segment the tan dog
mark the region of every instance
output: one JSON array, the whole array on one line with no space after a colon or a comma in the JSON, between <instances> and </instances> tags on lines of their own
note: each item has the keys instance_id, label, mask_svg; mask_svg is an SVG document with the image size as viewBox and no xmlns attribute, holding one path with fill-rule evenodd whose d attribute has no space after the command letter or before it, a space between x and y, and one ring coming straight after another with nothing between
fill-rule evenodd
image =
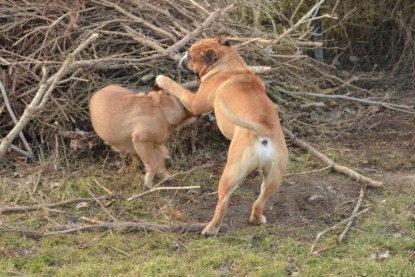
<instances>
[{"instance_id":1,"label":"tan dog","mask_svg":"<svg viewBox=\"0 0 415 277\"><path fill-rule=\"evenodd\" d=\"M186 108L195 115L214 111L220 131L231 141L228 153L227 162L219 182L218 191L218 202L213 217L201 234L206 236L216 235L226 211L229 197L246 176L256 169L261 169L263 173L263 180L259 197L253 204L250 222L257 225L266 223L266 219L263 213L265 202L279 187L288 162L288 152L276 109L266 94L264 84L247 66L239 54L220 39L206 39L192 45L180 62L180 66L198 74L201 80L200 86L197 93L191 93L169 78L161 75L156 78L156 85L175 94Z\"/></svg>"},{"instance_id":2,"label":"tan dog","mask_svg":"<svg viewBox=\"0 0 415 277\"><path fill-rule=\"evenodd\" d=\"M191 114L186 110L176 97L162 91L152 91L147 94L142 93L136 94L125 88L115 85L110 85L101 89L94 94L90 100L89 107L92 124L95 131L104 141L117 151L123 153L137 154L145 166L146 172L144 181L144 185L148 188L153 187L153 179L156 174L160 174L162 178L166 178L171 175L166 168L164 159L168 157L168 151L164 144L168 138L171 130L174 126L178 125L191 118Z\"/></svg>"}]
</instances>

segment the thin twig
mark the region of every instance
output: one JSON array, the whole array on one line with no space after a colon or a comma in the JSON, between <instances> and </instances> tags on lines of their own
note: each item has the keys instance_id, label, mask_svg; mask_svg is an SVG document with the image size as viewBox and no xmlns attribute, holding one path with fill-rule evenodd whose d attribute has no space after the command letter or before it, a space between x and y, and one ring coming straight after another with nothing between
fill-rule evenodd
<instances>
[{"instance_id":1,"label":"thin twig","mask_svg":"<svg viewBox=\"0 0 415 277\"><path fill-rule=\"evenodd\" d=\"M322 168L309 171L301 172L297 173L285 174L284 177L287 177L299 175L305 175L312 174L328 170L332 168L332 166L330 165L327 166Z\"/></svg>"},{"instance_id":2,"label":"thin twig","mask_svg":"<svg viewBox=\"0 0 415 277\"><path fill-rule=\"evenodd\" d=\"M343 174L350 177L354 180L371 187L379 188L383 187L382 182L376 181L368 177L362 175L351 169L336 163L325 155L317 150L313 147L304 141L297 138L292 132L285 128L283 128L283 131L292 142L295 145L306 150L319 160L331 166L335 171Z\"/></svg>"},{"instance_id":3,"label":"thin twig","mask_svg":"<svg viewBox=\"0 0 415 277\"><path fill-rule=\"evenodd\" d=\"M316 3L310 10L310 11L305 14L299 21L288 29L276 39L269 44L265 49L265 51L269 51L273 46L274 45L278 44L281 40L299 27L299 26L307 21L307 19L311 18L314 14L316 10L318 10L325 0L320 0L320 2Z\"/></svg>"},{"instance_id":4,"label":"thin twig","mask_svg":"<svg viewBox=\"0 0 415 277\"><path fill-rule=\"evenodd\" d=\"M0 79L0 89L2 93L4 102L9 114L12 119L14 124L16 124L19 122L18 121L15 114L14 113L12 108L8 99L8 96L2 83ZM31 159L33 158L33 152L26 139L22 131L20 131L19 134L19 136L21 140L27 151L27 155L26 156Z\"/></svg>"},{"instance_id":5,"label":"thin twig","mask_svg":"<svg viewBox=\"0 0 415 277\"><path fill-rule=\"evenodd\" d=\"M29 105L25 109L22 116L18 122L14 127L6 136L2 141L0 145L0 159L2 159L10 146L13 140L23 129L26 125L33 117L46 103L50 95L62 77L75 68L75 66L72 66L74 57L78 54L88 45L93 41L96 40L99 35L97 33L93 33L92 35L83 42L70 54L69 54L58 72L51 77L46 81L41 83L39 88L36 94Z\"/></svg>"},{"instance_id":6,"label":"thin twig","mask_svg":"<svg viewBox=\"0 0 415 277\"><path fill-rule=\"evenodd\" d=\"M152 193L156 191L169 190L185 190L196 189L200 189L200 186L186 186L184 187L156 187L139 194L131 197L127 199L127 201L131 201L146 195Z\"/></svg>"},{"instance_id":7,"label":"thin twig","mask_svg":"<svg viewBox=\"0 0 415 277\"><path fill-rule=\"evenodd\" d=\"M184 187L173 187L175 188L169 187L162 187L158 188L161 184L174 178L177 176L181 175L185 175L190 173L196 170L206 168L212 167L215 163L207 163L205 164L200 166L196 166L186 171L178 172L165 179L164 179L158 183L153 188L138 195L133 196L127 199L129 201L135 200L135 199L156 191L161 190L169 190L174 189L172 190L183 189L191 189L200 188L200 186Z\"/></svg>"},{"instance_id":8,"label":"thin twig","mask_svg":"<svg viewBox=\"0 0 415 277\"><path fill-rule=\"evenodd\" d=\"M412 114L415 114L414 107L412 106L401 105L397 104L387 103L379 101L372 101L372 100L356 98L343 95L329 95L314 93L305 93L305 95L321 98L336 99L351 101L367 104L372 105L377 105L390 109Z\"/></svg>"},{"instance_id":9,"label":"thin twig","mask_svg":"<svg viewBox=\"0 0 415 277\"><path fill-rule=\"evenodd\" d=\"M352 216L356 214L360 208L364 197L365 188L363 185L360 191L359 197L357 202L352 213ZM345 238L347 233L351 227L351 226L353 223L354 217L352 217L348 223L343 231L340 235L338 239L338 243L341 243Z\"/></svg>"},{"instance_id":10,"label":"thin twig","mask_svg":"<svg viewBox=\"0 0 415 277\"><path fill-rule=\"evenodd\" d=\"M339 226L344 224L348 222L352 219L360 215L369 211L370 209L370 207L367 208L359 212L354 214L347 218L339 222L327 229L323 231L318 233L310 249L309 253L314 254L321 252L322 251L314 251L314 249L317 243L323 235L335 229Z\"/></svg>"},{"instance_id":11,"label":"thin twig","mask_svg":"<svg viewBox=\"0 0 415 277\"><path fill-rule=\"evenodd\" d=\"M145 27L150 29L154 31L155 32L154 34L159 36L161 38L166 38L175 41L177 40L175 36L161 28L158 27L148 22L143 19L132 14L122 8L116 4L105 0L95 1L97 0L92 0L93 3L100 5L102 5L113 8L138 23L139 23Z\"/></svg>"},{"instance_id":12,"label":"thin twig","mask_svg":"<svg viewBox=\"0 0 415 277\"><path fill-rule=\"evenodd\" d=\"M16 146L12 144L10 144L10 149L21 155L26 157L30 159L31 158L34 156L32 155L27 151L23 150ZM0 139L0 144L2 141L2 139Z\"/></svg>"},{"instance_id":13,"label":"thin twig","mask_svg":"<svg viewBox=\"0 0 415 277\"><path fill-rule=\"evenodd\" d=\"M215 21L222 13L223 12L219 9L210 14L206 20L202 23L201 27L193 31L185 36L180 40L166 49L167 52L173 54L179 53L180 50L185 47L185 46L189 41L193 39L199 35Z\"/></svg>"},{"instance_id":14,"label":"thin twig","mask_svg":"<svg viewBox=\"0 0 415 277\"><path fill-rule=\"evenodd\" d=\"M103 196L95 198L80 198L72 199L60 202L47 204L41 204L26 206L7 206L0 208L0 214L3 214L17 212L24 212L35 211L39 210L43 208L53 208L57 207L64 206L80 202L90 202L98 200L110 199L115 197L114 195L110 195L108 196Z\"/></svg>"}]
</instances>

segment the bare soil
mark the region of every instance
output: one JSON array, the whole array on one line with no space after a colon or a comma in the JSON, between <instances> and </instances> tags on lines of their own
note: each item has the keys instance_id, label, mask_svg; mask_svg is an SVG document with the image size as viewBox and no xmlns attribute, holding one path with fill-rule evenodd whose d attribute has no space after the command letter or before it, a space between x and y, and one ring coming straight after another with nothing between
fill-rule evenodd
<instances>
[{"instance_id":1,"label":"bare soil","mask_svg":"<svg viewBox=\"0 0 415 277\"><path fill-rule=\"evenodd\" d=\"M336 152L335 158L336 162L354 169L365 175L384 182L384 189L366 189L367 198L380 197L385 191L399 195L405 189L415 193L415 116L390 110L381 110L361 125L344 131L340 131L338 135L330 137L305 137L306 141L310 142L324 153L332 151ZM350 215L362 185L340 174L325 172L301 174L286 177L279 190L267 201L265 213L269 224L292 227L310 225L331 225ZM241 229L251 227L248 222L253 202L260 193L261 176L249 176L236 192L230 199L228 210L224 221L234 229ZM189 220L197 222L208 222L213 213L217 197L214 193L216 189L216 183L206 185L202 184L202 194L195 197L192 202L185 205L177 204L177 208L187 213ZM223 167L219 165L215 168L211 169L212 173L219 176ZM415 103L407 94L401 99L410 103ZM223 156L219 163L223 165L225 161Z\"/></svg>"}]
</instances>

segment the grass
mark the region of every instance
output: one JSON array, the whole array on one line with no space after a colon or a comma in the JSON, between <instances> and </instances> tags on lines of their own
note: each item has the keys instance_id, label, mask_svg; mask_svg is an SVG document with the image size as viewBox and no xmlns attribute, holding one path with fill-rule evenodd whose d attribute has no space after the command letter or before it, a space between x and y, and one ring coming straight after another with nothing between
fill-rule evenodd
<instances>
[{"instance_id":1,"label":"grass","mask_svg":"<svg viewBox=\"0 0 415 277\"><path fill-rule=\"evenodd\" d=\"M358 218L344 243L335 245L340 229L325 235L317 245L316 249L330 248L317 255L309 254L310 247L317 233L329 225L311 224L293 227L277 223L257 227L251 226L223 233L216 238L202 238L197 234L117 232L94 232L32 239L24 236L17 230L26 229L43 230L58 224L68 224L68 218L85 216L108 221L108 215L100 206L91 204L89 209L78 211L72 206L21 214L1 215L0 258L0 276L218 276L401 276L415 276L415 222L410 220L414 205L415 187L408 181L393 189L373 192L367 202L373 206L372 210ZM37 194L33 195L33 182L26 177L4 179L0 181L1 205L13 203L26 204L37 202L55 202L71 198L98 196L106 193L96 185L96 180L108 189L127 197L142 190L141 176L134 172L123 175L85 167L84 171L43 178ZM130 203L119 201L112 203L102 201L109 213L121 220L132 220L163 223L175 222L166 215L161 207L168 201L198 208L199 203L185 192L152 194ZM209 191L214 191L219 176L208 170L198 170L175 181L174 185L186 185L199 184ZM316 167L316 163L308 154L301 157L292 157L290 172L307 171ZM255 195L252 191L240 189L235 192L231 201L251 200ZM383 260L371 258L374 254L378 255L388 249L390 255ZM60 186L49 186L57 180ZM255 177L255 183L259 183L261 178Z\"/></svg>"},{"instance_id":2,"label":"grass","mask_svg":"<svg viewBox=\"0 0 415 277\"><path fill-rule=\"evenodd\" d=\"M415 241L409 237L410 231L408 223L399 222L400 226L409 233L401 238L394 238L386 233L390 222L374 220L385 215L385 211L380 210L374 212L359 223L360 232L351 232L347 243L315 256L308 254L309 243L298 241L295 234L306 230L290 230L293 234L289 237L278 237L279 227L264 226L225 234L217 238L202 239L197 235L158 234L106 233L84 233L71 236L45 238L38 241L30 240L23 241L20 235L8 233L3 235L0 240L4 249L8 247L28 249L36 245L40 248L37 253L31 255L10 257L4 256L0 258L0 274L6 276L19 273L25 276L229 276L288 276L286 268L295 266L303 276L412 276L415 272L413 261L409 260L410 253L415 250ZM371 253L382 251L389 248L391 256L383 261L371 261Z\"/></svg>"}]
</instances>

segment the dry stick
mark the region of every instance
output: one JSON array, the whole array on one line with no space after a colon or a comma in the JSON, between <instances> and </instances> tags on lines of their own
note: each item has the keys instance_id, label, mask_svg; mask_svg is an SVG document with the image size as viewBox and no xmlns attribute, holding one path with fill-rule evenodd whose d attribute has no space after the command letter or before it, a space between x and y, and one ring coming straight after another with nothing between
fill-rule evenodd
<instances>
[{"instance_id":1,"label":"dry stick","mask_svg":"<svg viewBox=\"0 0 415 277\"><path fill-rule=\"evenodd\" d=\"M360 208L361 205L363 200L364 196L365 187L363 186L360 191L359 197L357 202L352 213L352 216L356 214ZM343 241L353 222L354 217L350 218L350 219L342 233L340 235L338 239L338 243L340 243Z\"/></svg>"},{"instance_id":2,"label":"dry stick","mask_svg":"<svg viewBox=\"0 0 415 277\"><path fill-rule=\"evenodd\" d=\"M206 223L182 224L169 225L163 224L156 224L133 222L119 222L115 223L107 223L92 225L59 225L55 227L62 230L57 231L45 233L25 231L22 233L31 237L37 237L35 238L57 235L63 235L70 234L82 231L104 231L108 230L115 231L121 231L123 230L130 231L151 232L149 231L168 232L182 233L193 232L200 232L206 227ZM219 230L223 232L227 230L227 225L221 225Z\"/></svg>"},{"instance_id":3,"label":"dry stick","mask_svg":"<svg viewBox=\"0 0 415 277\"><path fill-rule=\"evenodd\" d=\"M288 35L296 29L302 24L306 22L307 20L308 19L313 16L316 10L319 9L325 0L322 0L312 7L309 12L302 17L299 21L288 29L276 39L269 45L265 48L265 51L268 51L274 45L279 43L284 37Z\"/></svg>"},{"instance_id":4,"label":"dry stick","mask_svg":"<svg viewBox=\"0 0 415 277\"><path fill-rule=\"evenodd\" d=\"M175 54L179 52L182 48L184 48L187 43L199 35L207 28L222 14L222 10L218 9L210 14L206 20L202 23L201 27L193 31L185 36L180 40L166 49L167 53Z\"/></svg>"},{"instance_id":5,"label":"dry stick","mask_svg":"<svg viewBox=\"0 0 415 277\"><path fill-rule=\"evenodd\" d=\"M352 101L358 102L371 105L378 105L383 107L400 111L412 114L415 114L414 107L412 106L401 105L397 104L387 103L379 101L375 101L350 97L343 95L329 95L313 93L305 93L305 95L321 98L338 99Z\"/></svg>"},{"instance_id":6,"label":"dry stick","mask_svg":"<svg viewBox=\"0 0 415 277\"><path fill-rule=\"evenodd\" d=\"M103 210L113 221L117 222L117 220L106 208L96 196L90 191L89 190L89 194L90 194L94 197L95 203L96 201Z\"/></svg>"},{"instance_id":7,"label":"dry stick","mask_svg":"<svg viewBox=\"0 0 415 277\"><path fill-rule=\"evenodd\" d=\"M383 187L383 183L364 176L351 169L336 163L332 160L322 153L318 151L313 147L307 143L302 140L298 139L292 132L285 128L282 128L284 132L288 137L295 145L308 151L315 157L321 161L332 167L332 169L338 172L350 177L354 180L362 183L368 186L372 187L379 188Z\"/></svg>"},{"instance_id":8,"label":"dry stick","mask_svg":"<svg viewBox=\"0 0 415 277\"><path fill-rule=\"evenodd\" d=\"M321 251L314 251L316 244L323 235L332 230L333 230L339 226L346 223L356 217L360 215L369 211L370 209L371 208L367 208L363 210L350 216L350 217L343 220L339 222L327 229L317 234L316 238L313 243L310 249L309 253L314 254L316 254L320 252Z\"/></svg>"},{"instance_id":9,"label":"dry stick","mask_svg":"<svg viewBox=\"0 0 415 277\"><path fill-rule=\"evenodd\" d=\"M213 163L208 163L201 166L197 166L190 169L186 171L180 172L178 172L165 179L164 179L155 185L154 188L139 194L131 197L127 199L127 201L131 201L151 193L155 191L166 190L188 189L196 189L201 187L199 186L179 187L157 187L160 185L165 182L174 178L179 175L183 175L188 174L196 170L211 167L215 164Z\"/></svg>"},{"instance_id":10,"label":"dry stick","mask_svg":"<svg viewBox=\"0 0 415 277\"><path fill-rule=\"evenodd\" d=\"M30 158L34 156L30 156L30 155L27 151L23 150L16 146L12 144L10 144L10 149L14 151L19 154L20 154L28 158ZM2 141L2 139L0 139L0 144Z\"/></svg>"},{"instance_id":11,"label":"dry stick","mask_svg":"<svg viewBox=\"0 0 415 277\"><path fill-rule=\"evenodd\" d=\"M329 79L333 79L343 84L340 86L323 90L324 93L327 94L337 89L342 87L347 86L353 89L361 91L368 93L370 93L370 91L361 87L353 85L352 83L359 80L359 77L355 76L353 76L348 80L344 80L334 75L325 72L321 70L317 67L310 63L310 64L307 65L316 71L320 74L328 78Z\"/></svg>"},{"instance_id":12,"label":"dry stick","mask_svg":"<svg viewBox=\"0 0 415 277\"><path fill-rule=\"evenodd\" d=\"M127 201L131 201L146 195L152 193L156 191L169 190L181 190L196 189L200 189L200 186L187 186L183 187L156 187L134 196L127 199Z\"/></svg>"},{"instance_id":13,"label":"dry stick","mask_svg":"<svg viewBox=\"0 0 415 277\"><path fill-rule=\"evenodd\" d=\"M155 50L161 53L163 53L173 60L177 62L180 60L180 55L172 53L167 52L163 47L156 42L137 32L128 26L124 24L122 24L122 25L125 30L133 39L135 41L150 47Z\"/></svg>"},{"instance_id":14,"label":"dry stick","mask_svg":"<svg viewBox=\"0 0 415 277\"><path fill-rule=\"evenodd\" d=\"M35 211L39 210L43 208L52 208L69 205L74 203L83 202L87 202L99 200L109 199L115 197L112 195L108 195L110 196L103 196L95 198L80 198L72 199L60 202L47 204L42 204L26 206L7 206L0 208L0 214L3 214L15 212L24 212Z\"/></svg>"},{"instance_id":15,"label":"dry stick","mask_svg":"<svg viewBox=\"0 0 415 277\"><path fill-rule=\"evenodd\" d=\"M18 121L9 102L7 93L6 92L2 82L0 81L0 89L2 93L5 105L8 111L8 112L14 123L15 124L17 124ZM24 155L30 159L34 158L33 157L33 152L30 147L22 131L20 131L19 134L20 138L22 141L27 151L25 151ZM18 153L24 154L23 153L19 151Z\"/></svg>"},{"instance_id":16,"label":"dry stick","mask_svg":"<svg viewBox=\"0 0 415 277\"><path fill-rule=\"evenodd\" d=\"M74 57L78 54L88 45L95 40L98 36L98 34L94 33L87 39L78 46L72 53L68 55L66 59L62 65L59 71L47 80L41 83L39 88L31 102L25 109L23 114L18 122L10 132L6 136L2 141L0 145L0 159L3 157L10 146L15 137L19 134L26 125L34 116L46 103L50 95L62 77L72 70L76 67L73 63Z\"/></svg>"},{"instance_id":17,"label":"dry stick","mask_svg":"<svg viewBox=\"0 0 415 277\"><path fill-rule=\"evenodd\" d=\"M122 8L116 4L105 0L102 0L98 1L92 0L93 3L100 5L102 5L113 8L126 16L132 19L136 22L141 24L145 27L154 31L157 36L161 38L166 38L171 40L175 42L177 40L175 36L168 32L148 22L143 19L132 14Z\"/></svg>"}]
</instances>

